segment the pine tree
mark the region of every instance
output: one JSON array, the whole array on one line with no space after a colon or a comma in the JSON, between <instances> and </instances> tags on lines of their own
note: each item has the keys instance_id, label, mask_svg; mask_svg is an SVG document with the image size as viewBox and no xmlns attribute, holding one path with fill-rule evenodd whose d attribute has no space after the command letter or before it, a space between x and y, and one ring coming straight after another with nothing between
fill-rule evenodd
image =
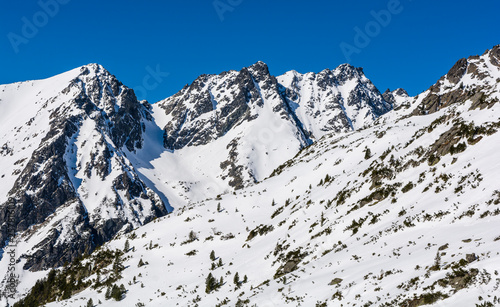
<instances>
[{"instance_id":1,"label":"pine tree","mask_svg":"<svg viewBox=\"0 0 500 307\"><path fill-rule=\"evenodd\" d=\"M239 275L237 271L236 274L234 276L233 281L236 286L239 286L240 281L239 279Z\"/></svg>"},{"instance_id":2,"label":"pine tree","mask_svg":"<svg viewBox=\"0 0 500 307\"><path fill-rule=\"evenodd\" d=\"M210 272L206 279L206 289L205 291L207 294L214 290L217 286L217 282L215 278L213 276Z\"/></svg>"},{"instance_id":3,"label":"pine tree","mask_svg":"<svg viewBox=\"0 0 500 307\"><path fill-rule=\"evenodd\" d=\"M193 241L197 240L197 236L195 232L191 230L189 234L189 242L193 242Z\"/></svg>"},{"instance_id":4,"label":"pine tree","mask_svg":"<svg viewBox=\"0 0 500 307\"><path fill-rule=\"evenodd\" d=\"M118 250L117 249L113 265L113 276L115 280L117 280L121 278L121 271L125 270L124 269L124 265L123 267L121 256L121 252Z\"/></svg>"},{"instance_id":5,"label":"pine tree","mask_svg":"<svg viewBox=\"0 0 500 307\"><path fill-rule=\"evenodd\" d=\"M210 259L211 261L215 261L216 259L215 253L213 249L210 254Z\"/></svg>"},{"instance_id":6,"label":"pine tree","mask_svg":"<svg viewBox=\"0 0 500 307\"><path fill-rule=\"evenodd\" d=\"M141 258L138 264L138 267L141 267L145 265L145 264L142 259L143 258Z\"/></svg>"},{"instance_id":7,"label":"pine tree","mask_svg":"<svg viewBox=\"0 0 500 307\"><path fill-rule=\"evenodd\" d=\"M119 290L118 286L115 285L117 284L114 284L111 290L111 296L114 300L119 301L121 298L120 290Z\"/></svg>"},{"instance_id":8,"label":"pine tree","mask_svg":"<svg viewBox=\"0 0 500 307\"><path fill-rule=\"evenodd\" d=\"M244 275L243 283L247 283L248 281L247 275Z\"/></svg>"},{"instance_id":9,"label":"pine tree","mask_svg":"<svg viewBox=\"0 0 500 307\"><path fill-rule=\"evenodd\" d=\"M223 277L221 275L220 280L218 286L219 287L223 285L224 283Z\"/></svg>"},{"instance_id":10,"label":"pine tree","mask_svg":"<svg viewBox=\"0 0 500 307\"><path fill-rule=\"evenodd\" d=\"M65 290L64 291L62 297L63 300L68 299L71 297L72 290L71 292L70 287L69 287Z\"/></svg>"},{"instance_id":11,"label":"pine tree","mask_svg":"<svg viewBox=\"0 0 500 307\"><path fill-rule=\"evenodd\" d=\"M47 278L47 282L50 284L51 284L55 281L56 273L56 272L53 268L49 273Z\"/></svg>"},{"instance_id":12,"label":"pine tree","mask_svg":"<svg viewBox=\"0 0 500 307\"><path fill-rule=\"evenodd\" d=\"M115 284L114 284L111 290L111 296L114 300L118 301L122 300L123 296L126 291L126 290L123 284L122 283L119 287Z\"/></svg>"},{"instance_id":13,"label":"pine tree","mask_svg":"<svg viewBox=\"0 0 500 307\"><path fill-rule=\"evenodd\" d=\"M365 157L364 157L366 160L371 158L371 151L367 146L365 149Z\"/></svg>"},{"instance_id":14,"label":"pine tree","mask_svg":"<svg viewBox=\"0 0 500 307\"><path fill-rule=\"evenodd\" d=\"M122 298L123 296L126 292L126 289L124 285L122 283L119 288Z\"/></svg>"},{"instance_id":15,"label":"pine tree","mask_svg":"<svg viewBox=\"0 0 500 307\"><path fill-rule=\"evenodd\" d=\"M220 212L221 212L221 206L219 202L217 206L217 211Z\"/></svg>"},{"instance_id":16,"label":"pine tree","mask_svg":"<svg viewBox=\"0 0 500 307\"><path fill-rule=\"evenodd\" d=\"M124 252L128 252L130 248L130 244L128 238L125 242L124 248Z\"/></svg>"},{"instance_id":17,"label":"pine tree","mask_svg":"<svg viewBox=\"0 0 500 307\"><path fill-rule=\"evenodd\" d=\"M105 299L108 300L111 298L111 289L108 285L105 295Z\"/></svg>"},{"instance_id":18,"label":"pine tree","mask_svg":"<svg viewBox=\"0 0 500 307\"><path fill-rule=\"evenodd\" d=\"M219 258L218 266L220 267L223 266L222 260L223 259Z\"/></svg>"},{"instance_id":19,"label":"pine tree","mask_svg":"<svg viewBox=\"0 0 500 307\"><path fill-rule=\"evenodd\" d=\"M97 271L95 284L94 285L94 289L98 288L101 284L101 280L100 271Z\"/></svg>"},{"instance_id":20,"label":"pine tree","mask_svg":"<svg viewBox=\"0 0 500 307\"><path fill-rule=\"evenodd\" d=\"M86 306L89 307L93 307L94 306L92 298L91 297L88 301Z\"/></svg>"}]
</instances>

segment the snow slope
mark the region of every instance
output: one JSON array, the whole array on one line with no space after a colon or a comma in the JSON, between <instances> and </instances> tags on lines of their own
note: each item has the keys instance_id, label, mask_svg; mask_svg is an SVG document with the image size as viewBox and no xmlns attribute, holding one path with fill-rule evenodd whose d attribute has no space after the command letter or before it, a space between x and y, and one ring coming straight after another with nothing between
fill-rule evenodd
<instances>
[{"instance_id":1,"label":"snow slope","mask_svg":"<svg viewBox=\"0 0 500 307\"><path fill-rule=\"evenodd\" d=\"M123 301L115 302L104 298L104 290L100 294L88 288L70 299L47 306L79 306L91 297L107 306L134 305L141 302L148 306L180 305L185 306L215 306L227 298L228 305L233 305L239 300L259 306L305 305L310 306L323 302L330 306L345 304L349 306L390 306L406 304L423 294L439 293L443 296L438 303L443 306L471 306L484 300L493 302L500 280L498 269L500 236L495 226L499 221L499 193L497 184L500 167L497 157L500 134L483 135L482 139L461 153L443 155L438 164L428 165L429 148L459 120L479 126L495 123L496 130L500 129L499 104L494 105L490 111L478 110L468 111L471 102L448 108L427 116L413 117L338 136L332 135L305 149L274 176L252 187L184 207L165 217L135 230L132 235L123 235L105 246L110 249L123 249L127 237L134 250L128 252L122 281L128 290ZM454 284L454 267L460 266L473 277L463 289ZM224 277L225 283L217 291L205 294L205 280L210 272L217 278ZM236 272L242 277L247 274L249 280L237 289L232 281ZM223 265L212 270L209 255L213 249ZM386 168L390 174L379 185L375 174ZM198 239L185 245L190 231L194 231ZM280 277L285 267L292 271ZM149 264L137 267L140 259ZM370 157L366 157L366 146L370 149Z\"/></svg>"},{"instance_id":2,"label":"snow slope","mask_svg":"<svg viewBox=\"0 0 500 307\"><path fill-rule=\"evenodd\" d=\"M95 211L106 206L94 204L107 192L106 176L114 176L115 167L129 174L155 199L166 201L176 210L149 223L132 223L133 231L114 231L114 238L82 261L79 267L91 272L82 281L94 285L72 293L70 299L62 299L62 293L52 289L59 300L46 306L82 306L90 297L97 306L284 306L416 306L433 303L444 306L499 305L499 241L500 189L498 185L500 138L500 105L498 101L500 66L499 45L481 56L461 60L430 89L413 98L398 90L381 95L359 70L347 66L337 71L301 75L292 71L274 80L261 62L240 72L227 72L217 76L203 76L174 96L151 107L142 101L139 137L127 146L128 139L120 139L107 121L81 120L78 132L69 139L64 161L82 204ZM38 236L46 238L55 223L70 232L74 214L81 206L79 202L66 202L37 229L25 234L18 250L30 251ZM123 250L128 241L129 248L124 251L122 268L117 276L116 258L102 267L95 261L107 250ZM19 289L22 295L49 270L33 273L23 270ZM115 278L110 284L123 284L126 290L120 302L106 298L106 279ZM95 167L93 157L107 156L106 149L112 153L107 168ZM110 171L99 181L86 174L85 163L94 172ZM331 116L344 123L340 129L327 125ZM216 278L215 289L205 289L209 274ZM69 280L69 268L58 268L58 274ZM0 270L8 269L5 256L0 263ZM124 200L133 189L118 195ZM395 108L384 114L382 108ZM332 86L325 89L326 79ZM234 282L237 272L240 282ZM216 258L209 259L213 250Z\"/></svg>"},{"instance_id":3,"label":"snow slope","mask_svg":"<svg viewBox=\"0 0 500 307\"><path fill-rule=\"evenodd\" d=\"M47 306L80 306L89 298L106 306L161 306L170 305L193 306L254 306L416 306L433 303L440 306L493 306L500 303L499 248L500 189L498 185L500 138L500 105L493 97L480 105L472 98L454 102L425 115L416 115L430 93L429 89L401 108L380 117L373 126L353 132L328 134L276 169L269 178L246 188L189 204L128 234L122 234L102 248L111 250L120 249L129 241L131 249L125 252L123 276L118 282L124 284L127 291L121 301L106 300L104 286L98 291L88 288L69 299L52 303ZM224 279L217 290L205 292L208 274ZM233 281L236 273L249 281L236 285ZM212 249L217 257L214 261L209 258ZM496 83L483 89L489 92ZM491 75L499 69L491 66ZM138 267L140 259L146 264ZM95 274L88 279L94 283Z\"/></svg>"}]
</instances>

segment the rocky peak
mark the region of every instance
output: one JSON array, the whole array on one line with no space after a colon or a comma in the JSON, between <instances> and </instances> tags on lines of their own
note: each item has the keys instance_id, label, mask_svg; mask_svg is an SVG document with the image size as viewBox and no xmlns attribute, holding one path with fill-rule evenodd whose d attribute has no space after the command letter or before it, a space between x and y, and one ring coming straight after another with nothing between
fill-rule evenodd
<instances>
[{"instance_id":1,"label":"rocky peak","mask_svg":"<svg viewBox=\"0 0 500 307\"><path fill-rule=\"evenodd\" d=\"M243 68L243 70L248 70L253 77L254 77L257 82L259 82L270 77L270 75L268 67L264 62L260 61L259 61L254 64L250 66L247 68Z\"/></svg>"},{"instance_id":2,"label":"rocky peak","mask_svg":"<svg viewBox=\"0 0 500 307\"><path fill-rule=\"evenodd\" d=\"M258 109L264 105L264 100L278 95L278 86L275 78L270 75L267 65L262 62L258 62L239 71L232 71L224 72L218 75L203 75L198 78L188 87L176 94L158 103L158 105L165 113L167 119L164 123L164 146L169 149L178 149L188 146L193 146L206 144L226 134L229 130L245 121L254 119Z\"/></svg>"},{"instance_id":3,"label":"rocky peak","mask_svg":"<svg viewBox=\"0 0 500 307\"><path fill-rule=\"evenodd\" d=\"M165 205L157 194L140 179L124 152L137 150L142 147L145 123L152 119L148 107L137 100L132 90L126 87L100 65L89 64L57 77L33 82L33 87L43 84L39 92L33 91L19 102L31 107L39 107L38 114L26 123L20 122L21 128L17 129L16 138L24 139L24 147L34 147L33 151L24 158L16 177L12 177L12 185L7 195L8 201L0 205L0 244L4 245L8 237L5 225L9 216L15 223L17 236L32 238L30 242L35 248L20 256L24 261L24 267L36 270L59 266L86 252L91 252L95 247L112 238L119 231L127 231L150 221L155 217L167 214ZM46 236L30 237L32 229L45 229ZM13 154L23 155L23 149L13 149ZM32 130L36 130L40 136L32 137ZM14 212L9 213L8 206L15 208ZM101 189L89 193L97 185ZM0 156L3 165L5 158Z\"/></svg>"},{"instance_id":4,"label":"rocky peak","mask_svg":"<svg viewBox=\"0 0 500 307\"><path fill-rule=\"evenodd\" d=\"M398 88L392 92L394 93L392 94L405 97L409 97L409 94L402 88Z\"/></svg>"},{"instance_id":5,"label":"rocky peak","mask_svg":"<svg viewBox=\"0 0 500 307\"><path fill-rule=\"evenodd\" d=\"M285 97L299 120L308 134L317 139L329 132L351 131L367 125L379 116L392 109L391 103L385 100L378 90L364 74L362 68L356 68L348 64L343 64L333 70L326 69L318 73L311 73L301 74L294 71L288 72L277 78L279 83L283 86Z\"/></svg>"},{"instance_id":6,"label":"rocky peak","mask_svg":"<svg viewBox=\"0 0 500 307\"><path fill-rule=\"evenodd\" d=\"M490 50L486 50L484 54L482 55L488 55L488 56L490 63L498 67L500 67L500 44L495 46Z\"/></svg>"},{"instance_id":7,"label":"rocky peak","mask_svg":"<svg viewBox=\"0 0 500 307\"><path fill-rule=\"evenodd\" d=\"M500 95L496 94L500 84L500 67L499 63L500 55L500 47L498 44L480 56L472 56L458 60L449 71L447 74L442 77L424 93L425 97L419 105L413 112L414 115L420 115L429 114L456 103L472 102L471 108L478 108L490 107L500 100Z\"/></svg>"},{"instance_id":8,"label":"rocky peak","mask_svg":"<svg viewBox=\"0 0 500 307\"><path fill-rule=\"evenodd\" d=\"M63 92L68 92L74 89L78 94L74 101L79 108L85 111L87 115L95 116L100 125L105 126L109 131L115 145L120 148L124 146L130 151L135 151L136 148L142 148L142 140L143 126L140 121L152 119L149 113L149 105L147 102L141 103L138 101L133 90L123 85L115 76L110 73L100 65L96 64L88 64L80 68L80 74L72 80L70 84Z\"/></svg>"},{"instance_id":9,"label":"rocky peak","mask_svg":"<svg viewBox=\"0 0 500 307\"><path fill-rule=\"evenodd\" d=\"M343 82L354 79L358 79L360 80L366 78L363 72L363 68L359 67L357 68L349 64L345 63L338 66L333 72L334 76L336 77L339 82Z\"/></svg>"},{"instance_id":10,"label":"rocky peak","mask_svg":"<svg viewBox=\"0 0 500 307\"><path fill-rule=\"evenodd\" d=\"M401 105L403 103L401 102L406 102L410 97L406 91L407 90L401 89L403 88L399 88L393 91L389 89L386 90L382 95L385 100L386 101L392 104L395 108Z\"/></svg>"}]
</instances>

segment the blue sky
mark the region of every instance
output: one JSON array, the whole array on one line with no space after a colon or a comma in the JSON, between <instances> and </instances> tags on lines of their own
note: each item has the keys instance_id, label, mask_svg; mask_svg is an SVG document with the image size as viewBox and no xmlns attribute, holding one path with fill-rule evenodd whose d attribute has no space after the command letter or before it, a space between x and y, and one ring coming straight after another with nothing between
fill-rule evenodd
<instances>
[{"instance_id":1,"label":"blue sky","mask_svg":"<svg viewBox=\"0 0 500 307\"><path fill-rule=\"evenodd\" d=\"M43 0L39 1L4 1L0 15L0 84L48 77L93 62L100 63L126 85L140 90L139 96L153 102L172 95L201 74L242 68L260 60L267 63L272 74L278 75L292 69L302 72L317 72L327 68L332 69L345 62L364 68L365 73L381 91L403 87L413 96L428 88L460 58L482 53L500 42L499 12L500 2L496 0L474 1L387 0L379 1L359 0L347 1L241 0L175 1L153 0L144 1L132 0L112 1Z\"/></svg>"}]
</instances>

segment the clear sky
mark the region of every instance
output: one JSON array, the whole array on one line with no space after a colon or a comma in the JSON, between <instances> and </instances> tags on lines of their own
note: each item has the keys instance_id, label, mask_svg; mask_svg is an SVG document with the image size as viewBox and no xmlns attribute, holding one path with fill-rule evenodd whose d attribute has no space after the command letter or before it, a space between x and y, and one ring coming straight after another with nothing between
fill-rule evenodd
<instances>
[{"instance_id":1,"label":"clear sky","mask_svg":"<svg viewBox=\"0 0 500 307\"><path fill-rule=\"evenodd\" d=\"M326 68L332 69L345 62L364 68L365 73L381 91L403 87L413 96L430 86L460 58L482 53L500 42L500 0L461 1L397 0L306 1L284 0L185 0L177 1L155 0L141 1L137 0L105 1L52 0L20 1L3 1L0 16L0 84L48 77L88 63L100 63L127 86L138 89L138 96L154 102L172 95L201 74L216 73L232 69L238 70L260 60L267 63L272 74L277 75L293 69L303 73L311 71L318 72Z\"/></svg>"}]
</instances>

